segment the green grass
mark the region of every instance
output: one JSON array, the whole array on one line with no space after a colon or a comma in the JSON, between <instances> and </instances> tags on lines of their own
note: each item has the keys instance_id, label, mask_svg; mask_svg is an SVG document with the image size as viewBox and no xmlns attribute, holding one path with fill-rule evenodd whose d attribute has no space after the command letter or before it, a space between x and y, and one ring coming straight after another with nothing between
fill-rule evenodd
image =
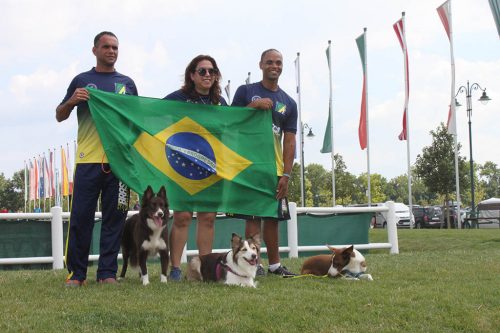
<instances>
[{"instance_id":1,"label":"green grass","mask_svg":"<svg viewBox=\"0 0 500 333\"><path fill-rule=\"evenodd\" d=\"M159 264L150 264L150 285L144 288L134 273L118 285L99 285L92 281L85 288L67 289L63 287L65 271L0 271L0 332L253 332L498 332L500 325L500 230L399 230L400 255L390 255L387 250L372 251L366 255L369 273L374 277L374 281L351 281L317 278L284 279L271 276L260 278L258 289L223 286L225 285L188 282L159 284ZM371 230L370 241L387 241L387 234L382 230ZM299 271L303 258L282 260L292 271ZM89 270L89 278L95 276L95 267Z\"/></svg>"}]
</instances>

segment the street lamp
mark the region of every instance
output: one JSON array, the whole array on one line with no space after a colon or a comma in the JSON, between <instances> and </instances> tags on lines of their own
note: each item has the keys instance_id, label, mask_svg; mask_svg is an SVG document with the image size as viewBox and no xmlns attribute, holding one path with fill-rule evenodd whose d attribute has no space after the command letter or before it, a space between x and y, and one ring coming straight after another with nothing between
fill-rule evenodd
<instances>
[{"instance_id":1,"label":"street lamp","mask_svg":"<svg viewBox=\"0 0 500 333\"><path fill-rule=\"evenodd\" d=\"M301 171L301 203L302 207L305 207L305 184L304 163L304 129L309 129L309 131L307 135L308 138L311 138L315 136L313 132L312 133L312 129L308 124L304 123L302 124L301 125L301 165L300 163Z\"/></svg>"},{"instance_id":2,"label":"street lamp","mask_svg":"<svg viewBox=\"0 0 500 333\"><path fill-rule=\"evenodd\" d=\"M486 89L481 88L481 87L478 83L474 83L470 85L468 80L466 85L459 88L455 97L456 107L461 106L456 99L457 96L461 93L466 93L466 102L468 121L469 134L470 156L470 168L471 190L471 206L472 204L471 212L471 216L475 218L475 195L474 174L474 170L472 148L472 136L471 125L472 105L471 96L473 90L481 90L482 94L478 101L479 101L483 104L487 104L491 100L486 93ZM461 214L458 211L457 214ZM457 197L457 202L459 199Z\"/></svg>"}]
</instances>

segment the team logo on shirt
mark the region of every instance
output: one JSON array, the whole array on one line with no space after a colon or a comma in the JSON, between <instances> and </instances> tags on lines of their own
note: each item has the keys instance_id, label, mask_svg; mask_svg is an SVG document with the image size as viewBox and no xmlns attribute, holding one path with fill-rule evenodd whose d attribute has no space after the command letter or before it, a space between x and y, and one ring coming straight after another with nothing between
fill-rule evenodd
<instances>
[{"instance_id":1,"label":"team logo on shirt","mask_svg":"<svg viewBox=\"0 0 500 333\"><path fill-rule=\"evenodd\" d=\"M120 94L126 94L126 86L124 84L120 83L115 83L115 93Z\"/></svg>"},{"instance_id":2,"label":"team logo on shirt","mask_svg":"<svg viewBox=\"0 0 500 333\"><path fill-rule=\"evenodd\" d=\"M90 88L97 89L97 85L93 83L89 83L85 86L88 88Z\"/></svg>"},{"instance_id":3,"label":"team logo on shirt","mask_svg":"<svg viewBox=\"0 0 500 333\"><path fill-rule=\"evenodd\" d=\"M279 102L276 102L276 104L275 111L281 113L281 114L285 114L286 110L286 105Z\"/></svg>"},{"instance_id":4,"label":"team logo on shirt","mask_svg":"<svg viewBox=\"0 0 500 333\"><path fill-rule=\"evenodd\" d=\"M253 96L251 99L251 101L255 101L256 100L261 99L261 97L257 95Z\"/></svg>"}]
</instances>

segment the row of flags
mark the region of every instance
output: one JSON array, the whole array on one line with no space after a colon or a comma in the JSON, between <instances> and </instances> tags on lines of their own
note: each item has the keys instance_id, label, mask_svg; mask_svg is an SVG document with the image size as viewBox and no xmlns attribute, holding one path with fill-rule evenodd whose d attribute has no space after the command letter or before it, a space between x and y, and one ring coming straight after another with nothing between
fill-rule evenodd
<instances>
[{"instance_id":1,"label":"row of flags","mask_svg":"<svg viewBox=\"0 0 500 333\"><path fill-rule=\"evenodd\" d=\"M371 204L370 174L369 137L368 92L367 47L367 29L364 27L364 32L358 37L355 40L360 56L363 74L363 81L360 112L358 132L359 143L362 150L367 149L367 164L368 186L367 194L368 200ZM395 32L403 53L405 93L402 122L402 130L398 136L399 140L407 142L407 146L408 182L410 206L411 206L411 188L409 122L408 108L409 100L409 65L406 39L405 18L404 11L401 18L392 25ZM451 19L451 0L447 0L442 5L437 8L437 12L442 22L450 42L451 66L452 83L451 84L451 95L447 121L448 133L453 134L455 138L455 152L457 146L456 141L455 90L455 69L453 51L453 39ZM334 172L335 168L333 138L333 124L331 76L331 43L330 40L326 53L328 65L330 73L330 94L329 113L321 153L331 153L332 159L332 181L333 203L335 207L335 179ZM489 0L493 16L500 36L500 6L498 0ZM456 160L457 186L457 197L459 197L458 188L458 163ZM298 70L298 56L294 64L296 64L296 70ZM300 101L300 91L297 89L298 97ZM298 88L301 82L297 82ZM305 135L301 130L301 136ZM303 125L299 120L301 127Z\"/></svg>"},{"instance_id":2,"label":"row of flags","mask_svg":"<svg viewBox=\"0 0 500 333\"><path fill-rule=\"evenodd\" d=\"M56 149L49 150L47 155L44 153L36 157L31 158L25 161L25 201L31 206L32 202L34 207L40 207L41 202L45 203L45 199L54 199L56 204L60 204L60 197L72 195L73 189L73 171L69 144L67 144L66 149L62 146L60 148L60 168L57 167L56 158Z\"/></svg>"}]
</instances>

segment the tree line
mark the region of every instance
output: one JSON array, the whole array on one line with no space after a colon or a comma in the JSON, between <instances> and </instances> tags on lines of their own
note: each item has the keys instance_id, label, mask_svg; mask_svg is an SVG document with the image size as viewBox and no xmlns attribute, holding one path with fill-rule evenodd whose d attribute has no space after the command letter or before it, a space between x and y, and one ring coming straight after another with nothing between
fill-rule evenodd
<instances>
[{"instance_id":1,"label":"tree line","mask_svg":"<svg viewBox=\"0 0 500 333\"><path fill-rule=\"evenodd\" d=\"M445 125L441 124L436 130L429 131L433 139L431 145L423 148L411 169L412 179L412 203L422 205L440 205L450 200L456 201L454 154L453 136L448 134ZM362 204L367 202L367 173L356 176L348 171L348 167L340 154L335 154L335 173L336 205ZM332 207L332 177L331 170L326 170L322 165L313 163L304 167L305 185L305 206ZM389 201L408 203L408 175L404 174L388 180L380 174L370 173L372 203ZM500 196L500 168L496 163L488 161L483 164L474 163L475 193L476 203L487 198ZM24 211L24 170L21 169L13 175L12 179L8 179L0 172L0 209L12 212ZM461 156L459 144L459 175L461 202L463 206L470 206L471 202L470 181L470 167L465 157ZM301 185L300 164L294 163L289 184L289 201L301 203ZM137 194L132 194L131 198L136 198ZM131 207L136 202L131 199Z\"/></svg>"}]
</instances>

